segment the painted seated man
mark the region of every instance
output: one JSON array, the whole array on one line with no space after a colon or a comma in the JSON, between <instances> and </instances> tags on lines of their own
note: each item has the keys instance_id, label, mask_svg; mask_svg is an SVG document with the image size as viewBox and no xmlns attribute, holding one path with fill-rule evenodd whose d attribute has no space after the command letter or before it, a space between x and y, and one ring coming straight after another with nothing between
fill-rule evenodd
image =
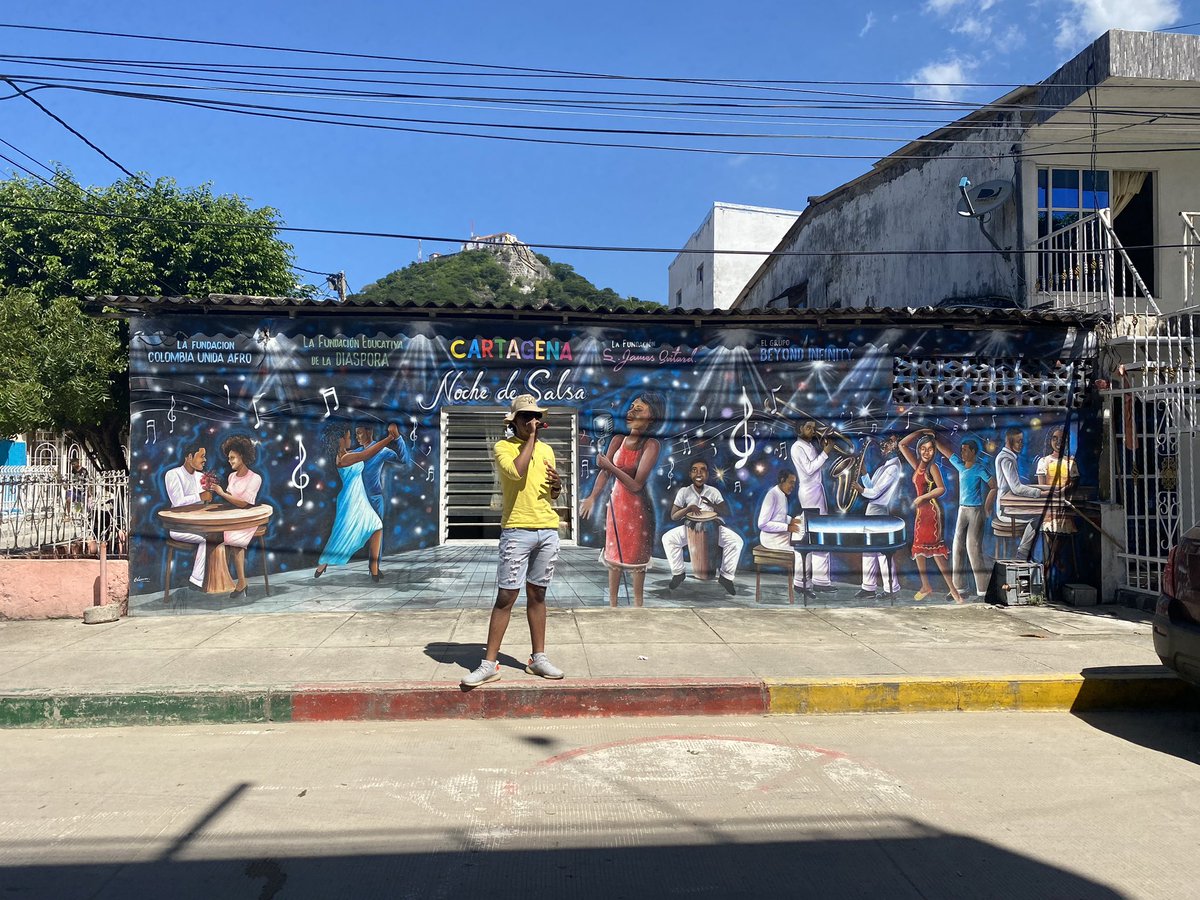
<instances>
[{"instance_id":1,"label":"painted seated man","mask_svg":"<svg viewBox=\"0 0 1200 900\"><path fill-rule=\"evenodd\" d=\"M743 539L724 524L724 519L730 515L729 507L719 490L707 484L708 466L703 460L696 460L689 468L691 483L677 491L671 514L672 521L684 523L664 534L662 540L672 574L669 588L676 589L684 580L684 554L688 547L688 529L699 531L715 527L717 531L717 541L720 551L719 582L730 595L735 594L734 579L744 543Z\"/></svg>"},{"instance_id":2,"label":"painted seated man","mask_svg":"<svg viewBox=\"0 0 1200 900\"><path fill-rule=\"evenodd\" d=\"M206 449L198 445L185 445L183 463L179 466L168 470L164 477L165 487L172 508L186 507L210 501L212 497L208 477L205 472L206 460ZM173 540L197 545L190 583L198 588L203 586L207 545L205 537L195 533L170 531L170 536Z\"/></svg>"}]
</instances>

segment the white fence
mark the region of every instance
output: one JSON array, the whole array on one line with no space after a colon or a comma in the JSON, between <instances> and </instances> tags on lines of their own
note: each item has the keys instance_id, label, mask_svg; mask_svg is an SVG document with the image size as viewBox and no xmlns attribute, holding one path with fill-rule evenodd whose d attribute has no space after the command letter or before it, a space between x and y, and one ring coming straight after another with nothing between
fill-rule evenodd
<instances>
[{"instance_id":1,"label":"white fence","mask_svg":"<svg viewBox=\"0 0 1200 900\"><path fill-rule=\"evenodd\" d=\"M63 476L52 466L0 466L0 555L43 555L96 556L103 541L111 556L127 556L129 493L128 473L123 471L91 472Z\"/></svg>"}]
</instances>

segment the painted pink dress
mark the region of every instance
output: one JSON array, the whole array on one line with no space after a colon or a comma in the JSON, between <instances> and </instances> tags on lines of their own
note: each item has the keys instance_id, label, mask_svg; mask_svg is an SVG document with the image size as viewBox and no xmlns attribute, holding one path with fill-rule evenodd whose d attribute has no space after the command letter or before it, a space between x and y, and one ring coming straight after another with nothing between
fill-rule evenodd
<instances>
[{"instance_id":1,"label":"painted pink dress","mask_svg":"<svg viewBox=\"0 0 1200 900\"><path fill-rule=\"evenodd\" d=\"M247 469L246 474L240 477L235 473L230 475L226 489L229 494L247 502L253 506L256 502L258 493L261 488L262 482L261 476L251 470ZM234 531L224 531L224 543L229 546L248 547L257 529L251 528Z\"/></svg>"},{"instance_id":2,"label":"painted pink dress","mask_svg":"<svg viewBox=\"0 0 1200 900\"><path fill-rule=\"evenodd\" d=\"M610 566L631 569L646 569L650 561L656 528L654 509L646 491L632 492L614 477L606 520L606 534L603 561ZM645 439L638 449L628 448L622 436L612 460L615 466L632 478L636 476L639 465L650 439Z\"/></svg>"}]
</instances>

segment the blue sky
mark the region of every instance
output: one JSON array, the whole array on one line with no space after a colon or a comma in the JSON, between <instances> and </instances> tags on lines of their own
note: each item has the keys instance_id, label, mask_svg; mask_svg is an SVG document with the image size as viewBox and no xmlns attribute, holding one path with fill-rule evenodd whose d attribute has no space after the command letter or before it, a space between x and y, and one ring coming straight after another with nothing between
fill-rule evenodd
<instances>
[{"instance_id":1,"label":"blue sky","mask_svg":"<svg viewBox=\"0 0 1200 900\"><path fill-rule=\"evenodd\" d=\"M8 0L0 17L6 22L626 75L711 79L805 79L904 82L1026 82L1041 79L1106 28L1154 29L1200 22L1200 0L928 0L914 3L616 2L606 4L458 2L452 4L273 2L183 4ZM42 90L37 98L130 169L245 196L254 204L276 206L290 225L452 236L510 231L525 241L590 245L677 247L687 239L716 200L793 209L869 168L871 159L794 159L555 146L351 129L281 121L62 90ZM4 54L397 68L400 64L236 52L229 49L3 30ZM604 127L742 131L745 123L707 115L690 121L601 117L441 105L345 103L324 108L383 115ZM121 173L25 100L4 102L0 135L39 160L62 162L87 184L109 183ZM345 270L352 290L415 260L416 241L333 236L287 236L296 246L298 265L321 271ZM896 113L899 123L788 124L792 134L868 134L894 141L773 140L770 149L876 157L956 116L936 108ZM548 251L595 282L644 299L665 300L668 255ZM933 85L831 89L983 102L1005 93L1005 87L958 88ZM743 149L765 143L656 137L648 140ZM314 101L242 95L238 101L313 106ZM0 68L28 75L35 67L5 62ZM633 90L656 91L674 88L637 82ZM424 253L452 248L425 242Z\"/></svg>"}]
</instances>

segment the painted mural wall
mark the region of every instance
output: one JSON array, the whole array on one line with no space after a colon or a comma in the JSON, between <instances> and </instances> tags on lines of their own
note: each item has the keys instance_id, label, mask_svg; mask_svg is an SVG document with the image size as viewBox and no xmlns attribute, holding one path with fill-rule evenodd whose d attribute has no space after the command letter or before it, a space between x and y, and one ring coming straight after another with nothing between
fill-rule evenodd
<instances>
[{"instance_id":1,"label":"painted mural wall","mask_svg":"<svg viewBox=\"0 0 1200 900\"><path fill-rule=\"evenodd\" d=\"M433 320L211 316L143 319L131 325L132 467L131 613L154 614L207 610L248 612L489 606L493 599L500 488L490 461L491 445L504 437L503 412L517 395L530 394L550 410L545 433L567 482L559 507L564 546L549 598L560 605L712 605L969 602L986 597L994 557L1049 557L1062 580L1087 581L1098 546L1086 505L1097 481L1097 436L1087 335L1059 326L947 329L935 322L819 329L653 319L614 323L445 317ZM338 450L359 450L362 460L338 470Z\"/></svg>"}]
</instances>

